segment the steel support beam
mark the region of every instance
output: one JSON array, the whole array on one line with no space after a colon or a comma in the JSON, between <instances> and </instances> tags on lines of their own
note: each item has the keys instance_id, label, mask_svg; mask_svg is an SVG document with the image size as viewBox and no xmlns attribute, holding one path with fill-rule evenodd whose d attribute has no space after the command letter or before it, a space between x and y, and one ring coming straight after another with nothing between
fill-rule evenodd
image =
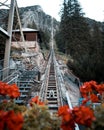
<instances>
[{"instance_id":1,"label":"steel support beam","mask_svg":"<svg viewBox=\"0 0 104 130\"><path fill-rule=\"evenodd\" d=\"M3 74L3 78L7 77L9 72L9 67L8 69L10 56L11 46L12 33L13 23L14 17L14 13L16 2L15 0L11 0L11 4L9 14L8 28L8 30L7 31L10 37L6 40L5 52L4 61L4 68L8 68L6 69L5 70Z\"/></svg>"}]
</instances>

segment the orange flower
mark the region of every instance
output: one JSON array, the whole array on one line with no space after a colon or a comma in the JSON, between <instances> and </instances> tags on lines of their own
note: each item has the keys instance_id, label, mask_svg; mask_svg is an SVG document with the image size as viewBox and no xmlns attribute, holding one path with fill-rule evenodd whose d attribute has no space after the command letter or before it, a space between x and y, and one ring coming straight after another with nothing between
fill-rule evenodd
<instances>
[{"instance_id":1,"label":"orange flower","mask_svg":"<svg viewBox=\"0 0 104 130\"><path fill-rule=\"evenodd\" d=\"M9 111L6 119L7 128L10 130L21 130L23 125L24 120L22 114L21 113L17 113L17 114L13 112L15 111Z\"/></svg>"},{"instance_id":2,"label":"orange flower","mask_svg":"<svg viewBox=\"0 0 104 130\"><path fill-rule=\"evenodd\" d=\"M31 107L33 104L34 103L38 105L45 105L43 101L42 103L39 99L39 96L35 96L37 97L32 98L30 102Z\"/></svg>"},{"instance_id":3,"label":"orange flower","mask_svg":"<svg viewBox=\"0 0 104 130\"><path fill-rule=\"evenodd\" d=\"M94 94L91 94L90 96L90 100L94 103L99 101L98 97Z\"/></svg>"},{"instance_id":4,"label":"orange flower","mask_svg":"<svg viewBox=\"0 0 104 130\"><path fill-rule=\"evenodd\" d=\"M20 96L19 88L18 88L16 84L8 85L7 83L1 82L0 83L0 94L4 96L5 95L11 96L9 97L12 98L16 98Z\"/></svg>"},{"instance_id":5,"label":"orange flower","mask_svg":"<svg viewBox=\"0 0 104 130\"><path fill-rule=\"evenodd\" d=\"M7 114L8 113L2 110L0 110L0 130L4 130L6 117Z\"/></svg>"},{"instance_id":6,"label":"orange flower","mask_svg":"<svg viewBox=\"0 0 104 130\"><path fill-rule=\"evenodd\" d=\"M101 95L104 91L104 84L101 84L97 86L97 90Z\"/></svg>"},{"instance_id":7,"label":"orange flower","mask_svg":"<svg viewBox=\"0 0 104 130\"><path fill-rule=\"evenodd\" d=\"M4 96L8 94L7 93L9 86L7 83L3 82L0 81L0 94Z\"/></svg>"},{"instance_id":8,"label":"orange flower","mask_svg":"<svg viewBox=\"0 0 104 130\"><path fill-rule=\"evenodd\" d=\"M18 86L16 84L12 84L12 86L11 84L8 90L8 95L12 98L16 98L20 96L20 94Z\"/></svg>"},{"instance_id":9,"label":"orange flower","mask_svg":"<svg viewBox=\"0 0 104 130\"><path fill-rule=\"evenodd\" d=\"M60 106L58 110L58 114L59 116L64 115L68 113L69 107L68 105L63 105L65 106Z\"/></svg>"},{"instance_id":10,"label":"orange flower","mask_svg":"<svg viewBox=\"0 0 104 130\"><path fill-rule=\"evenodd\" d=\"M79 106L81 107L74 107L72 111L75 122L78 124L84 125L88 127L91 127L92 121L96 119L95 118L94 115L93 110L88 107L84 106Z\"/></svg>"},{"instance_id":11,"label":"orange flower","mask_svg":"<svg viewBox=\"0 0 104 130\"><path fill-rule=\"evenodd\" d=\"M58 110L58 115L61 116L62 120L61 128L64 130L74 130L75 125L74 122L73 117L71 111L67 105L63 106L61 106Z\"/></svg>"},{"instance_id":12,"label":"orange flower","mask_svg":"<svg viewBox=\"0 0 104 130\"><path fill-rule=\"evenodd\" d=\"M88 95L89 97L89 93L91 93L96 92L97 88L97 82L93 81L88 81L90 82L86 82L80 87L80 91L83 97L86 98L87 98Z\"/></svg>"},{"instance_id":13,"label":"orange flower","mask_svg":"<svg viewBox=\"0 0 104 130\"><path fill-rule=\"evenodd\" d=\"M0 130L8 129L9 130L21 130L23 125L23 117L21 113L19 113L15 114L13 110L11 111L6 112L2 110L0 112Z\"/></svg>"}]
</instances>

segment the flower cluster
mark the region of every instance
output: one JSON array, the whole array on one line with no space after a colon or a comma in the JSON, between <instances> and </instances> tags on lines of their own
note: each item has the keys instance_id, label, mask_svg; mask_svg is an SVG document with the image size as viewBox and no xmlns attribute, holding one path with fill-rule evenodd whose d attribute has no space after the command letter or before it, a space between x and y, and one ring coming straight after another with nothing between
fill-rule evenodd
<instances>
[{"instance_id":1,"label":"flower cluster","mask_svg":"<svg viewBox=\"0 0 104 130\"><path fill-rule=\"evenodd\" d=\"M94 115L94 111L89 107L84 106L80 106L78 107L74 107L72 111L74 119L77 124L84 125L84 126L91 127L92 121L96 120L95 119Z\"/></svg>"},{"instance_id":2,"label":"flower cluster","mask_svg":"<svg viewBox=\"0 0 104 130\"><path fill-rule=\"evenodd\" d=\"M91 127L92 121L96 120L95 119L93 110L90 108L85 106L75 107L71 110L68 106L65 105L65 106L60 107L58 111L58 115L61 116L62 120L61 128L64 130L74 130L75 128L75 123L80 124L78 125L83 125L89 127Z\"/></svg>"},{"instance_id":3,"label":"flower cluster","mask_svg":"<svg viewBox=\"0 0 104 130\"><path fill-rule=\"evenodd\" d=\"M95 130L103 130L104 128L104 116L103 118L104 112L104 84L97 84L97 82L95 81L88 81L90 82L86 82L80 87L80 91L84 100L83 101L81 105L79 106L77 106L72 109L70 109L67 105L63 106L60 107L58 111L58 116L62 118L62 121L61 126L62 130L74 130L75 128L75 124L81 125L86 127L86 130L87 130L88 127L88 130L92 129ZM92 105L89 105L89 103L92 104L96 102L100 102L101 104L95 108L93 109ZM87 106L86 103L89 101L90 101ZM100 95L100 98L97 96Z\"/></svg>"},{"instance_id":4,"label":"flower cluster","mask_svg":"<svg viewBox=\"0 0 104 130\"><path fill-rule=\"evenodd\" d=\"M55 130L59 129L60 125L60 120L58 116L56 115L51 115L49 112L48 107L44 104L46 103L41 102L41 101L38 96L35 97L30 100L30 107L25 107L27 106L15 104L14 100L13 99L18 97L20 94L18 86L15 84L10 85L6 83L2 82L0 82L0 96L5 98L1 98L0 105L0 130L35 130L33 129L40 130ZM6 97L6 101L5 99Z\"/></svg>"},{"instance_id":5,"label":"flower cluster","mask_svg":"<svg viewBox=\"0 0 104 130\"><path fill-rule=\"evenodd\" d=\"M98 98L97 94L98 95L102 96L104 92L104 84L97 84L97 82L95 81L88 81L90 82L85 82L80 88L80 92L81 92L83 99L84 97L86 101L90 100L92 103L99 102L100 102L100 100L102 99Z\"/></svg>"},{"instance_id":6,"label":"flower cluster","mask_svg":"<svg viewBox=\"0 0 104 130\"><path fill-rule=\"evenodd\" d=\"M44 102L40 102L42 101L38 98L40 97L38 96L35 97L30 100L30 105L31 107L34 103L38 105L45 105L45 103Z\"/></svg>"},{"instance_id":7,"label":"flower cluster","mask_svg":"<svg viewBox=\"0 0 104 130\"><path fill-rule=\"evenodd\" d=\"M6 83L2 82L0 82L0 95L4 97L9 97L9 100L5 100L3 98L0 102L0 130L30 130L34 129L38 130L58 130L60 127L61 125L62 130L74 130L77 122L78 125L83 125L88 128L91 129L89 128L96 130L103 130L104 128L104 116L103 118L104 112L104 104L101 104L100 106L93 110L94 109L90 107L92 106L87 106L84 104L85 103L90 100L90 101L94 102L98 102L99 101L97 95L98 94L100 94L102 97L104 93L104 84L98 84L94 81L89 81L91 82L85 82L80 88L81 93L85 100L83 101L83 105L82 103L81 106L77 106L72 109L70 109L67 105L59 107L58 111L58 115L56 114L52 115L50 114L47 105L46 107L46 103L42 102L38 96L32 98L29 103L30 103L30 107L27 107L23 105L22 106L15 103L13 99L18 97L20 94L18 86L15 84L10 85Z\"/></svg>"},{"instance_id":8,"label":"flower cluster","mask_svg":"<svg viewBox=\"0 0 104 130\"><path fill-rule=\"evenodd\" d=\"M75 125L73 118L72 113L68 106L66 104L65 106L61 106L58 110L58 114L61 118L62 116L62 121L61 128L64 130L74 130L72 129L76 126Z\"/></svg>"},{"instance_id":9,"label":"flower cluster","mask_svg":"<svg viewBox=\"0 0 104 130\"><path fill-rule=\"evenodd\" d=\"M16 98L20 96L20 94L19 89L16 84L14 84L10 85L4 82L1 82L0 80L0 95L7 96L9 96L11 98Z\"/></svg>"},{"instance_id":10,"label":"flower cluster","mask_svg":"<svg viewBox=\"0 0 104 130\"><path fill-rule=\"evenodd\" d=\"M7 111L0 110L0 130L7 130L5 129L12 130L21 130L24 120L22 114L20 113L15 113L13 110Z\"/></svg>"},{"instance_id":11,"label":"flower cluster","mask_svg":"<svg viewBox=\"0 0 104 130\"><path fill-rule=\"evenodd\" d=\"M95 111L94 109L94 114L96 118L96 119L92 124L92 129L95 130L104 130L104 105L103 102L100 106L96 107Z\"/></svg>"}]
</instances>

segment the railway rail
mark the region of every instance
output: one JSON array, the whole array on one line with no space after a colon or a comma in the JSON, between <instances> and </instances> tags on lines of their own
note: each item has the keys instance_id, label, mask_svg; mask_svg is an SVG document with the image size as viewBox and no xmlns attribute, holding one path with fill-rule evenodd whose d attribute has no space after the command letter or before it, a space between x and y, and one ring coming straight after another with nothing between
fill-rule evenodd
<instances>
[{"instance_id":1,"label":"railway rail","mask_svg":"<svg viewBox=\"0 0 104 130\"><path fill-rule=\"evenodd\" d=\"M43 83L41 87L40 93L40 97L42 101L46 101L47 99L48 103L49 104L47 104L50 111L50 112L55 113L53 112L57 112L59 106L62 106L64 101L63 102L63 98L62 100L63 96L61 90L59 86L61 86L58 84L62 82L59 82L58 73L57 68L56 61L55 57L54 52L55 51L51 50L49 59L46 69L44 77Z\"/></svg>"}]
</instances>

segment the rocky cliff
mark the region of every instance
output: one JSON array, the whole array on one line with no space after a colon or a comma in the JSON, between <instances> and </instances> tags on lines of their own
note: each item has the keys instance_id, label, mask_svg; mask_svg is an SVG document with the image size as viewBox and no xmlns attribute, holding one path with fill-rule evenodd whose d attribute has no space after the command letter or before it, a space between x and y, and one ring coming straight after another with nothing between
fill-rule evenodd
<instances>
[{"instance_id":1,"label":"rocky cliff","mask_svg":"<svg viewBox=\"0 0 104 130\"><path fill-rule=\"evenodd\" d=\"M47 30L49 32L51 31L52 25L52 17L44 12L42 8L40 7L42 6L36 5L32 6L24 7L19 8L19 12L21 20L22 26L23 27L29 27L43 30L43 31ZM0 9L0 26L4 28L5 30L7 27L7 20L9 12L9 10L5 9ZM57 29L58 31L59 26L59 22L54 18L53 19L53 29L55 33L56 31ZM16 13L14 19L16 22Z\"/></svg>"}]
</instances>

